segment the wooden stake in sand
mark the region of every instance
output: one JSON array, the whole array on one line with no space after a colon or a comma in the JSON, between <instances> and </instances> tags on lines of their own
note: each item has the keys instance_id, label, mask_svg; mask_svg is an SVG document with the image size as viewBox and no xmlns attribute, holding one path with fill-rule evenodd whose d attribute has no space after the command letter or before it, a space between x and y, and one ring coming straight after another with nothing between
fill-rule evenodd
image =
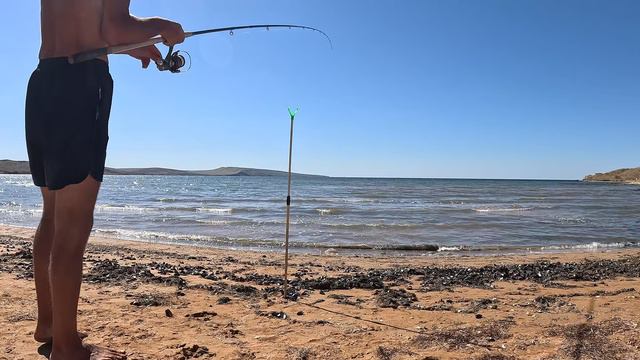
<instances>
[{"instance_id":1,"label":"wooden stake in sand","mask_svg":"<svg viewBox=\"0 0 640 360\"><path fill-rule=\"evenodd\" d=\"M288 283L288 259L289 239L290 217L291 193L292 164L292 148L293 140L294 120L297 113L300 109L293 110L290 108L288 109L290 116L291 123L290 130L289 162L288 167L288 193L286 201L286 218L285 241L285 255L284 278L284 298L287 299Z\"/></svg>"}]
</instances>

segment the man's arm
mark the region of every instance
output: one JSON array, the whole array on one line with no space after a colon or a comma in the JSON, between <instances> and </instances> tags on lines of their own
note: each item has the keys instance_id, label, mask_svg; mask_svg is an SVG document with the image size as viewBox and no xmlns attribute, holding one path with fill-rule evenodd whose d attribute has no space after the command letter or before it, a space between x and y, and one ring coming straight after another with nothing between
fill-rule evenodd
<instances>
[{"instance_id":1,"label":"man's arm","mask_svg":"<svg viewBox=\"0 0 640 360\"><path fill-rule=\"evenodd\" d=\"M142 42L158 35L162 36L166 44L172 45L183 42L185 37L184 32L180 24L167 20L159 18L138 18L130 14L129 10L130 0L103 0L103 16L101 28L103 40L112 45L132 44ZM143 68L147 68L152 60L157 60L163 58L159 51L155 46L150 46L126 52L127 54L141 61Z\"/></svg>"},{"instance_id":2,"label":"man's arm","mask_svg":"<svg viewBox=\"0 0 640 360\"><path fill-rule=\"evenodd\" d=\"M173 45L184 41L184 32L180 24L168 20L155 17L153 18L138 18L130 14L129 10L130 0L103 0L103 16L101 28L103 39L110 45L117 45L138 43L149 39L158 35L162 36L167 44Z\"/></svg>"}]
</instances>

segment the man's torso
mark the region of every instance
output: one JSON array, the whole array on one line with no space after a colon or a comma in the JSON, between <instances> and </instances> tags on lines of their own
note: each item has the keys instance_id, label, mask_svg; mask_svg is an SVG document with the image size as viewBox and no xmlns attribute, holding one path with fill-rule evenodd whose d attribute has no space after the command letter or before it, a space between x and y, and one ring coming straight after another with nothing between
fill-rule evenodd
<instances>
[{"instance_id":1,"label":"man's torso","mask_svg":"<svg viewBox=\"0 0 640 360\"><path fill-rule=\"evenodd\" d=\"M103 0L41 0L41 29L42 43L40 51L40 59L71 56L80 52L100 48L106 46L101 33L101 25L103 14Z\"/></svg>"}]
</instances>

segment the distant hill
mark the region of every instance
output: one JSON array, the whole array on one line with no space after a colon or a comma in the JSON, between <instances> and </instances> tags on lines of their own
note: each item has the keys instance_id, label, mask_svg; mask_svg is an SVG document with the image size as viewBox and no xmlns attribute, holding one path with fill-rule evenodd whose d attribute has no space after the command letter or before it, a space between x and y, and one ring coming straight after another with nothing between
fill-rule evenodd
<instances>
[{"instance_id":1,"label":"distant hill","mask_svg":"<svg viewBox=\"0 0 640 360\"><path fill-rule=\"evenodd\" d=\"M29 174L30 170L28 162L24 161L0 160L0 174Z\"/></svg>"},{"instance_id":2,"label":"distant hill","mask_svg":"<svg viewBox=\"0 0 640 360\"><path fill-rule=\"evenodd\" d=\"M164 175L183 176L194 175L188 171L163 168L108 168L108 166L105 170L105 174L110 175Z\"/></svg>"},{"instance_id":3,"label":"distant hill","mask_svg":"<svg viewBox=\"0 0 640 360\"><path fill-rule=\"evenodd\" d=\"M262 169L247 168L233 167L221 167L213 170L209 170L195 171L193 173L198 175L211 176L287 176L287 172L281 171ZM293 175L299 176L317 176L319 175L297 174L297 173Z\"/></svg>"},{"instance_id":4,"label":"distant hill","mask_svg":"<svg viewBox=\"0 0 640 360\"><path fill-rule=\"evenodd\" d=\"M287 172L283 171L235 167L222 167L211 170L198 170L194 171L163 168L111 168L107 167L105 170L105 175L152 175L175 176L287 176ZM0 160L0 174L30 174L29 163L26 161ZM323 177L319 175L311 175L294 173L294 177Z\"/></svg>"},{"instance_id":5,"label":"distant hill","mask_svg":"<svg viewBox=\"0 0 640 360\"><path fill-rule=\"evenodd\" d=\"M627 168L625 169L620 169L605 173L597 173L593 175L586 176L583 181L593 181L614 182L627 183L640 184L640 168Z\"/></svg>"}]
</instances>

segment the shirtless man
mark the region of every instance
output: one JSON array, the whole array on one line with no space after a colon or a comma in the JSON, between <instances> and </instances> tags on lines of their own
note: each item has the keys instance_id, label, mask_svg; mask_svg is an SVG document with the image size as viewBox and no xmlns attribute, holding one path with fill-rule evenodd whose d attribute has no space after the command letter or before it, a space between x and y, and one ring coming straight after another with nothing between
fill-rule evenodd
<instances>
[{"instance_id":1,"label":"shirtless man","mask_svg":"<svg viewBox=\"0 0 640 360\"><path fill-rule=\"evenodd\" d=\"M73 65L68 64L68 56L110 45L137 43L158 35L162 36L167 44L175 44L184 41L184 32L179 24L159 18L137 18L129 14L130 0L41 0L41 25L42 41L39 64L29 82L26 105L26 136L31 172L35 185L40 187L43 199L43 215L34 240L33 252L38 314L38 322L34 336L37 341L52 344L51 360L123 359L124 355L117 352L83 344L77 329L77 311L82 275L83 255L93 223L93 213L97 195L103 177L108 136L108 122L113 84L108 68L107 57ZM129 52L128 55L140 60L145 69L152 60L161 59L160 51L153 46Z\"/></svg>"}]
</instances>

